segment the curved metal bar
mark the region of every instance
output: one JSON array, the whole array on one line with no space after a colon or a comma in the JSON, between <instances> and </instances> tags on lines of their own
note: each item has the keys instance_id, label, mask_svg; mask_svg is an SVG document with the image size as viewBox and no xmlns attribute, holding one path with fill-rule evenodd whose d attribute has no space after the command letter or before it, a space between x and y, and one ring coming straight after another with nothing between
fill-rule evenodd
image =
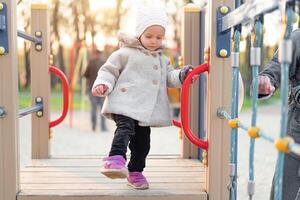
<instances>
[{"instance_id":1,"label":"curved metal bar","mask_svg":"<svg viewBox=\"0 0 300 200\"><path fill-rule=\"evenodd\" d=\"M62 122L66 116L68 111L69 103L69 98L68 94L69 94L68 90L69 86L68 81L65 75L62 71L57 68L53 66L49 66L49 70L52 74L53 73L59 77L62 82L63 88L63 111L61 115L58 119L55 120L50 122L49 126L50 128L55 126Z\"/></svg>"},{"instance_id":2,"label":"curved metal bar","mask_svg":"<svg viewBox=\"0 0 300 200\"><path fill-rule=\"evenodd\" d=\"M205 63L204 64L197 66L194 70L190 72L184 81L182 88L181 95L181 122L183 130L188 139L194 144L198 147L207 150L208 148L208 142L195 137L189 127L189 88L192 82L193 75L197 75L209 71L209 64Z\"/></svg>"}]
</instances>

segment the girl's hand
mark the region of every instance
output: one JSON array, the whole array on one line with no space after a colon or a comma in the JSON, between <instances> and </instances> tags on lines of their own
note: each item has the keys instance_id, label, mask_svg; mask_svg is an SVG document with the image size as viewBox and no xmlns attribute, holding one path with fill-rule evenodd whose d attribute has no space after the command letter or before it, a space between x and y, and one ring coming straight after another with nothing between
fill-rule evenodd
<instances>
[{"instance_id":1,"label":"girl's hand","mask_svg":"<svg viewBox=\"0 0 300 200\"><path fill-rule=\"evenodd\" d=\"M274 92L275 91L275 87L272 84L269 77L267 76L259 76L258 81L259 86L258 91L259 94L264 95L268 95Z\"/></svg>"},{"instance_id":2,"label":"girl's hand","mask_svg":"<svg viewBox=\"0 0 300 200\"><path fill-rule=\"evenodd\" d=\"M185 66L180 70L179 79L182 84L183 82L189 73L193 70L193 66L191 65L187 65ZM196 76L194 79L194 76L192 82L194 82L197 78Z\"/></svg>"},{"instance_id":3,"label":"girl's hand","mask_svg":"<svg viewBox=\"0 0 300 200\"><path fill-rule=\"evenodd\" d=\"M96 86L92 89L92 95L95 96L99 96L104 95L108 88L107 86L103 84L100 84Z\"/></svg>"}]
</instances>

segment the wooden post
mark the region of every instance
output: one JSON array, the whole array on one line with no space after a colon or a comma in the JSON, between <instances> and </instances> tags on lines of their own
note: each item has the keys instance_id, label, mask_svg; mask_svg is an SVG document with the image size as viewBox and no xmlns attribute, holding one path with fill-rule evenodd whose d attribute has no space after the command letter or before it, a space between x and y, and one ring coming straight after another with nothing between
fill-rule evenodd
<instances>
[{"instance_id":1,"label":"wooden post","mask_svg":"<svg viewBox=\"0 0 300 200\"><path fill-rule=\"evenodd\" d=\"M199 62L200 38L200 34L199 36L200 28L200 8L194 4L189 4L184 7L183 24L182 48L183 64L185 65L190 64L196 66L200 64ZM190 128L193 133L198 137L199 127L198 128L199 114L199 79L190 87L190 97L189 108ZM184 136L182 140L182 158L198 158L198 148L194 145Z\"/></svg>"},{"instance_id":2,"label":"wooden post","mask_svg":"<svg viewBox=\"0 0 300 200\"><path fill-rule=\"evenodd\" d=\"M227 185L229 182L229 168L230 142L230 129L227 124L226 120L219 119L217 116L217 108L223 107L228 111L230 111L231 92L231 63L229 58L220 58L216 56L216 36L217 32L216 11L221 6L226 6L233 8L234 4L234 0L224 0L220 1L209 1L208 6L207 18L209 25L206 40L209 41L210 53L210 70L208 78L208 99L207 103L208 113L207 123L209 147L208 152L207 188L210 200L224 200L229 199L229 193L227 189Z\"/></svg>"},{"instance_id":3,"label":"wooden post","mask_svg":"<svg viewBox=\"0 0 300 200\"><path fill-rule=\"evenodd\" d=\"M0 118L0 185L0 199L7 200L16 200L16 194L19 190L19 177L18 173L19 169L18 162L18 145L17 140L18 136L18 77L17 54L17 35L16 2L13 0L2 0L2 5L6 4L7 10L7 22L6 27L8 30L8 42L9 52L4 55L0 55L0 106L6 111L6 115Z\"/></svg>"},{"instance_id":4,"label":"wooden post","mask_svg":"<svg viewBox=\"0 0 300 200\"><path fill-rule=\"evenodd\" d=\"M35 100L37 97L41 97L43 101L44 108L42 117L38 117L36 114L32 114L32 158L37 159L48 158L50 150L49 145L49 122L50 116L49 112L50 84L50 76L48 70L48 62L50 53L49 48L50 44L49 35L50 26L48 4L40 3L35 3L31 5L31 34L37 36L41 33L42 41L42 47L41 51L37 45L32 44L31 53L31 88L32 104L35 104Z\"/></svg>"}]
</instances>

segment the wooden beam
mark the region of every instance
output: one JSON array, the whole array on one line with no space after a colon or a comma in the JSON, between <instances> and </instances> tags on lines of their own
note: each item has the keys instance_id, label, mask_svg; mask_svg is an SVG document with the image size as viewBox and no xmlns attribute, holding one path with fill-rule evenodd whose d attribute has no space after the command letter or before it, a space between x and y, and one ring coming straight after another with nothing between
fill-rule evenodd
<instances>
[{"instance_id":1,"label":"wooden beam","mask_svg":"<svg viewBox=\"0 0 300 200\"><path fill-rule=\"evenodd\" d=\"M230 131L226 121L218 118L217 115L217 108L223 107L230 111L231 91L231 66L229 58L220 58L216 56L216 32L217 34L216 25L216 11L221 6L227 6L233 9L234 1L232 0L224 0L220 1L209 1L207 16L209 25L207 38L209 42L210 52L210 72L208 78L208 99L207 103L208 113L208 122L207 122L209 146L208 153L207 187L207 191L211 200L217 200L221 199L224 200L229 199L229 193L227 189L227 185L229 182L229 168L230 142Z\"/></svg>"},{"instance_id":2,"label":"wooden beam","mask_svg":"<svg viewBox=\"0 0 300 200\"><path fill-rule=\"evenodd\" d=\"M18 79L17 52L17 33L16 2L13 0L2 0L1 2L7 5L7 17L8 39L9 52L7 54L0 56L0 107L4 108L7 115L0 119L0 190L0 199L11 200L16 200L16 194L19 190L18 163L18 149L17 145L18 131Z\"/></svg>"},{"instance_id":3,"label":"wooden beam","mask_svg":"<svg viewBox=\"0 0 300 200\"><path fill-rule=\"evenodd\" d=\"M50 26L48 5L43 3L34 3L31 7L31 35L38 35L35 33L40 32L43 39L42 48L41 50L37 49L37 45L32 44L31 53L31 88L32 104L35 104L35 100L37 97L41 97L43 101L44 107L43 112L43 116L39 118L36 114L32 114L32 158L38 159L39 158L48 158L50 150L49 145L49 126L50 116L49 112L50 86L50 76L48 70L48 60L50 52L49 49L50 45L49 34Z\"/></svg>"},{"instance_id":4,"label":"wooden beam","mask_svg":"<svg viewBox=\"0 0 300 200\"><path fill-rule=\"evenodd\" d=\"M185 65L190 64L194 66L199 65L200 37L199 33L200 29L200 7L193 4L189 4L184 7L183 25L182 48L183 64ZM199 82L198 80L191 86L190 90L189 115L190 122L189 127L196 137L200 137L198 135L199 129L198 125L199 117ZM181 154L183 158L198 158L198 147L194 146L184 135L182 142L182 152Z\"/></svg>"}]
</instances>

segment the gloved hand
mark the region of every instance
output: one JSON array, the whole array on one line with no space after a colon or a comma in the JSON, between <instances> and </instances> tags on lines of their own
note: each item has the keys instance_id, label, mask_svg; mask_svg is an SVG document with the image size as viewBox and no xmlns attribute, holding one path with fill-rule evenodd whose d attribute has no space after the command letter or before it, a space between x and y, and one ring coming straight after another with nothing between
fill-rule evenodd
<instances>
[{"instance_id":1,"label":"gloved hand","mask_svg":"<svg viewBox=\"0 0 300 200\"><path fill-rule=\"evenodd\" d=\"M193 69L194 67L191 65L187 65L185 66L180 70L179 77L180 82L183 83L183 82L187 76Z\"/></svg>"}]
</instances>

